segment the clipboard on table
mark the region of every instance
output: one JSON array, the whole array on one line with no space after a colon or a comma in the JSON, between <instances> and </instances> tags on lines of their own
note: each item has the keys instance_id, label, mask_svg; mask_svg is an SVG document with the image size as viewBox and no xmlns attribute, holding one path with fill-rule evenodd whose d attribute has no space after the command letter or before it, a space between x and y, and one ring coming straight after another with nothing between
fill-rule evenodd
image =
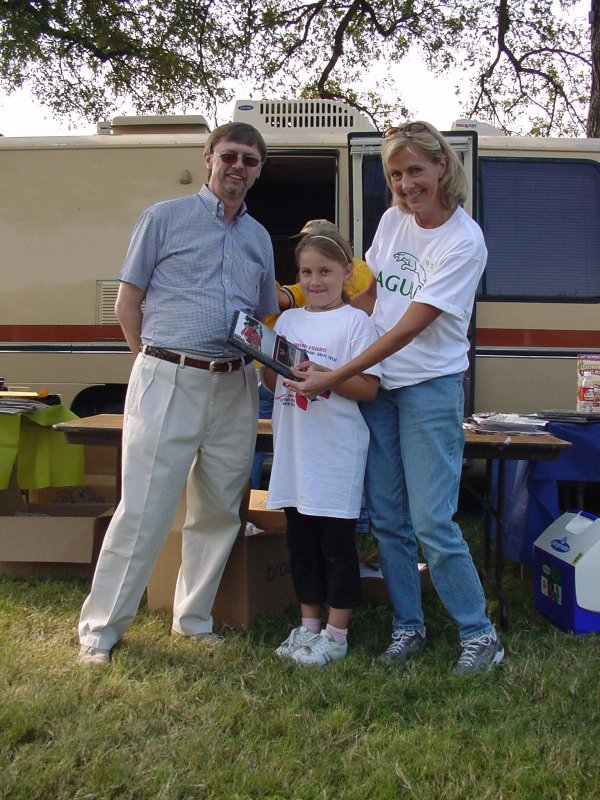
<instances>
[{"instance_id":1,"label":"clipboard on table","mask_svg":"<svg viewBox=\"0 0 600 800\"><path fill-rule=\"evenodd\" d=\"M235 311L229 338L229 342L248 355L287 378L298 380L289 369L308 359L306 351L294 345L279 335L273 330L244 311Z\"/></svg>"}]
</instances>

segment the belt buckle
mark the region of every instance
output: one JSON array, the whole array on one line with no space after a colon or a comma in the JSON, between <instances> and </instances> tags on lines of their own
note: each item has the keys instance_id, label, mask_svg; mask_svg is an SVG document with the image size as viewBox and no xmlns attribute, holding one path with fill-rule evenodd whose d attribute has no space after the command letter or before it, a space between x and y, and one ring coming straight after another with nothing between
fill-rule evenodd
<instances>
[{"instance_id":1,"label":"belt buckle","mask_svg":"<svg viewBox=\"0 0 600 800\"><path fill-rule=\"evenodd\" d=\"M229 361L230 362L222 362L211 360L208 368L211 373L219 372L220 370L216 369L221 365L223 366L226 364L228 369L227 370L228 374L232 371L233 367L233 362Z\"/></svg>"}]
</instances>

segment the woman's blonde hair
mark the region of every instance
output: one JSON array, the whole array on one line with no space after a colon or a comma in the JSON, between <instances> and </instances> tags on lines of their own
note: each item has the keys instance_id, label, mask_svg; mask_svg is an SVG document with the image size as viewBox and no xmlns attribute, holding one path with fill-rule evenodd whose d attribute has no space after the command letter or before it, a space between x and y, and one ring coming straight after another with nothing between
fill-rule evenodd
<instances>
[{"instance_id":1,"label":"woman's blonde hair","mask_svg":"<svg viewBox=\"0 0 600 800\"><path fill-rule=\"evenodd\" d=\"M298 266L300 255L303 249L310 247L326 257L345 267L349 264L353 266L353 255L349 244L333 225L324 220L325 225L319 226L316 221L311 221L310 232L303 235L295 249L295 259ZM349 297L344 289L341 297L345 303L349 303Z\"/></svg>"},{"instance_id":2,"label":"woman's blonde hair","mask_svg":"<svg viewBox=\"0 0 600 800\"><path fill-rule=\"evenodd\" d=\"M446 208L453 210L466 200L468 188L467 178L463 166L455 152L437 129L427 122L415 121L396 128L391 128L384 133L381 154L383 167L386 181L393 195L393 203L408 213L413 213L403 200L393 192L388 167L390 159L402 150L412 145L433 163L438 164L446 157L446 168L439 182L438 193L439 199Z\"/></svg>"}]
</instances>

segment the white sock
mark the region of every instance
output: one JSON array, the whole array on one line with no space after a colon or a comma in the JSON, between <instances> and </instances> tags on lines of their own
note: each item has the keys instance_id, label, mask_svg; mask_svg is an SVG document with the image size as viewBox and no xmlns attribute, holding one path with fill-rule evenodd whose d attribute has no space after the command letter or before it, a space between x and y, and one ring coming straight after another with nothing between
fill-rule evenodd
<instances>
[{"instance_id":1,"label":"white sock","mask_svg":"<svg viewBox=\"0 0 600 800\"><path fill-rule=\"evenodd\" d=\"M326 631L329 633L336 643L340 644L344 644L347 639L348 629L340 629L333 626L327 623L326 627Z\"/></svg>"},{"instance_id":2,"label":"white sock","mask_svg":"<svg viewBox=\"0 0 600 800\"><path fill-rule=\"evenodd\" d=\"M302 626L306 628L310 632L314 634L318 634L321 629L321 623L320 619L306 618L302 616L301 622Z\"/></svg>"}]
</instances>

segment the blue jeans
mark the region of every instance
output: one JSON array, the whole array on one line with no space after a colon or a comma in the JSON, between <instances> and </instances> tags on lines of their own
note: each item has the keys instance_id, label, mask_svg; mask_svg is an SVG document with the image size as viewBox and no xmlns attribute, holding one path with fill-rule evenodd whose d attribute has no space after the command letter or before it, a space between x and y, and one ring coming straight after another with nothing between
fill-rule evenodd
<instances>
[{"instance_id":1,"label":"blue jeans","mask_svg":"<svg viewBox=\"0 0 600 800\"><path fill-rule=\"evenodd\" d=\"M381 565L394 609L393 628L398 631L425 630L421 599L417 544L419 542L435 588L446 609L458 624L461 640L489 633L492 626L486 614L484 593L462 532L453 519L457 509L464 439L462 373L433 379L411 386L389 390L381 389L373 402L359 404L370 431L370 441L365 482L366 494L373 532L378 542Z\"/></svg>"},{"instance_id":2,"label":"blue jeans","mask_svg":"<svg viewBox=\"0 0 600 800\"><path fill-rule=\"evenodd\" d=\"M361 508L359 517L356 523L356 533L369 533L370 518L368 510L366 506L366 499L364 489L361 502Z\"/></svg>"}]
</instances>

